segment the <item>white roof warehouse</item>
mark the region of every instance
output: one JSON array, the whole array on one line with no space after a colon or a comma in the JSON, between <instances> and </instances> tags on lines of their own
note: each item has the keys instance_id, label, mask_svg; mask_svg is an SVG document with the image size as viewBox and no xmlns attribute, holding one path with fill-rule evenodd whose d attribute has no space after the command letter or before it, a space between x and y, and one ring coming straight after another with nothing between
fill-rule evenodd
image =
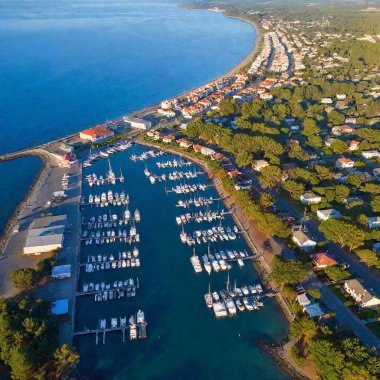
<instances>
[{"instance_id":1,"label":"white roof warehouse","mask_svg":"<svg viewBox=\"0 0 380 380\"><path fill-rule=\"evenodd\" d=\"M67 215L60 215L58 216L51 216L35 219L29 227L27 238L24 246L23 253L27 255L36 255L58 249L62 248L64 231L67 224Z\"/></svg>"}]
</instances>

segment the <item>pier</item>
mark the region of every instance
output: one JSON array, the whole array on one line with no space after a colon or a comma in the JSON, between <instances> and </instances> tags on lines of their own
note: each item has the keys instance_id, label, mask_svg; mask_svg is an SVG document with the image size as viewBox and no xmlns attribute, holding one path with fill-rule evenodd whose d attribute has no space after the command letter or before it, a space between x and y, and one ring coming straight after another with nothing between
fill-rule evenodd
<instances>
[{"instance_id":1,"label":"pier","mask_svg":"<svg viewBox=\"0 0 380 380\"><path fill-rule=\"evenodd\" d=\"M130 327L114 327L116 328L96 329L91 330L91 329L75 332L73 332L73 336L79 336L90 335L95 334L96 338L96 345L100 344L99 343L99 336L103 337L102 338L102 343L105 344L106 340L106 334L112 332L122 332L122 341L125 342L125 332L130 329L128 328Z\"/></svg>"}]
</instances>

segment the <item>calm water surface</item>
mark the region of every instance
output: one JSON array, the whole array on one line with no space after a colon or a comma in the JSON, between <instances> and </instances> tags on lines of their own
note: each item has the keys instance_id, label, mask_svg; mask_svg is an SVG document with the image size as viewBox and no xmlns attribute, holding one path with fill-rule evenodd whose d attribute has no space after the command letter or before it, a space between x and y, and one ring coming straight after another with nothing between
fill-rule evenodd
<instances>
[{"instance_id":1,"label":"calm water surface","mask_svg":"<svg viewBox=\"0 0 380 380\"><path fill-rule=\"evenodd\" d=\"M123 343L121 333L111 333L106 336L106 344L95 345L95 335L77 338L75 343L81 353L81 369L92 379L253 379L288 379L287 375L282 372L259 346L259 340L264 339L271 342L280 341L286 334L286 322L276 303L271 299L266 299L264 308L258 311L240 313L233 319L217 320L205 304L203 297L208 288L209 277L205 272L196 276L189 260L192 249L181 243L179 237L180 230L174 217L188 211L174 206L178 200L186 197L166 192L163 183L150 184L143 172L146 165L142 162L133 163L128 157L133 153L140 153L145 149L134 145L130 150L111 156L111 164L117 173L121 166L126 177L125 183L110 187L115 192L124 189L130 196L129 209L133 212L136 208L140 209L142 220L136 227L142 241L138 244L141 261L141 269L120 269L87 274L82 271L80 283L112 282L138 276L141 286L135 298L94 303L93 296L80 297L77 304L77 329L97 328L98 318L106 318L109 326L111 317L129 316L140 308L144 310L148 324L148 340ZM116 244L82 246L82 260L86 262L88 254L117 255L119 251L131 250L129 245ZM232 284L235 279L238 285L259 282L257 273L247 261L242 270L235 263L230 273ZM86 207L83 215L86 222L90 217L111 213L123 214L124 207L102 208ZM223 249L249 249L242 238L234 241L211 243L211 251ZM224 289L228 274L224 272L210 276L212 290ZM90 173L105 174L108 164L106 160L101 160L85 171L85 175ZM85 197L107 191L109 187L91 188L84 184L83 193ZM147 160L147 169L156 174L173 171L173 169L158 169L153 158ZM198 228L209 228L219 222L185 225L186 232L191 232ZM197 245L197 255L207 254L207 245ZM187 183L209 183L204 175ZM211 188L199 195L217 197L215 190ZM233 220L229 216L221 223L225 226L233 226ZM209 208L216 211L224 206L218 202ZM165 155L159 160L166 160L174 157ZM168 182L169 189L175 182Z\"/></svg>"},{"instance_id":2,"label":"calm water surface","mask_svg":"<svg viewBox=\"0 0 380 380\"><path fill-rule=\"evenodd\" d=\"M17 205L24 197L39 171L42 167L42 162L39 158L33 157L28 157L13 161L0 163L0 196L2 200L2 204L0 208L0 235L2 234L5 224Z\"/></svg>"},{"instance_id":3,"label":"calm water surface","mask_svg":"<svg viewBox=\"0 0 380 380\"><path fill-rule=\"evenodd\" d=\"M197 86L227 71L241 60L248 52L253 44L255 33L251 26L238 20L226 19L220 14L203 11L189 11L178 7L181 1L147 0L138 1L132 0L111 1L97 0L2 0L0 4L0 120L0 154L48 141L138 109ZM9 200L0 210L0 226L4 224L30 184L32 176L40 169L35 160L27 160L20 163L1 165L0 198Z\"/></svg>"},{"instance_id":4,"label":"calm water surface","mask_svg":"<svg viewBox=\"0 0 380 380\"><path fill-rule=\"evenodd\" d=\"M238 20L226 19L222 14L204 11L190 11L178 7L181 1L147 0L125 0L119 1L49 0L45 1L5 0L0 3L0 49L3 53L0 62L0 135L5 143L0 145L0 153L35 144L65 135L152 104L204 83L229 70L245 56L253 45L255 32L251 26Z\"/></svg>"}]
</instances>

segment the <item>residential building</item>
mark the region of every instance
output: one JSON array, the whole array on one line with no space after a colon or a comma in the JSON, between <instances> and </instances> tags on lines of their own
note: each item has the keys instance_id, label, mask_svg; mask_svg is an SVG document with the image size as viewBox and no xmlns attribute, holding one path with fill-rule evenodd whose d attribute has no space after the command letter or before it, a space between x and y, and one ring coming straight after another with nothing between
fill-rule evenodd
<instances>
[{"instance_id":1,"label":"residential building","mask_svg":"<svg viewBox=\"0 0 380 380\"><path fill-rule=\"evenodd\" d=\"M185 138L181 138L177 140L177 144L178 143L180 147L186 148L186 149L191 147L191 143L187 140Z\"/></svg>"},{"instance_id":2,"label":"residential building","mask_svg":"<svg viewBox=\"0 0 380 380\"><path fill-rule=\"evenodd\" d=\"M311 255L311 257L313 261L314 266L318 269L323 269L327 267L337 265L338 263L326 253L322 252L318 253L316 253Z\"/></svg>"},{"instance_id":3,"label":"residential building","mask_svg":"<svg viewBox=\"0 0 380 380\"><path fill-rule=\"evenodd\" d=\"M341 125L339 126L333 126L331 130L331 133L336 136L344 135L346 134L350 134L354 132L354 127L347 125Z\"/></svg>"},{"instance_id":4,"label":"residential building","mask_svg":"<svg viewBox=\"0 0 380 380\"><path fill-rule=\"evenodd\" d=\"M207 147L202 147L201 150L201 154L208 156L213 156L215 153L216 152L212 149Z\"/></svg>"},{"instance_id":5,"label":"residential building","mask_svg":"<svg viewBox=\"0 0 380 380\"><path fill-rule=\"evenodd\" d=\"M366 289L364 287L357 279L353 279L345 281L344 285L344 289L355 301L359 305L364 308L369 308L376 307L380 305L380 299L372 294Z\"/></svg>"},{"instance_id":6,"label":"residential building","mask_svg":"<svg viewBox=\"0 0 380 380\"><path fill-rule=\"evenodd\" d=\"M325 221L329 219L335 218L339 218L341 217L341 213L337 210L333 209L327 209L323 210L317 210L317 217L321 220Z\"/></svg>"},{"instance_id":7,"label":"residential building","mask_svg":"<svg viewBox=\"0 0 380 380\"><path fill-rule=\"evenodd\" d=\"M309 251L315 248L316 244L317 244L316 241L312 240L306 233L301 230L297 230L299 231L293 231L293 234L292 239L296 244L302 251Z\"/></svg>"},{"instance_id":8,"label":"residential building","mask_svg":"<svg viewBox=\"0 0 380 380\"><path fill-rule=\"evenodd\" d=\"M338 159L337 158L336 165L335 163L336 168L341 169L353 168L355 165L355 161L351 159L343 157L342 157Z\"/></svg>"},{"instance_id":9,"label":"residential building","mask_svg":"<svg viewBox=\"0 0 380 380\"><path fill-rule=\"evenodd\" d=\"M268 166L269 166L269 162L266 161L266 160L260 159L262 160L254 160L252 164L252 166L254 170L259 172L264 168Z\"/></svg>"},{"instance_id":10,"label":"residential building","mask_svg":"<svg viewBox=\"0 0 380 380\"><path fill-rule=\"evenodd\" d=\"M300 196L300 198L301 202L308 205L312 204L316 204L320 203L322 199L321 196L318 195L312 192L307 192Z\"/></svg>"},{"instance_id":11,"label":"residential building","mask_svg":"<svg viewBox=\"0 0 380 380\"><path fill-rule=\"evenodd\" d=\"M375 216L373 217L368 217L368 224L370 228L379 228L380 226L380 216Z\"/></svg>"},{"instance_id":12,"label":"residential building","mask_svg":"<svg viewBox=\"0 0 380 380\"><path fill-rule=\"evenodd\" d=\"M380 156L380 152L377 150L367 150L369 151L364 151L362 152L362 156L366 159L379 158Z\"/></svg>"},{"instance_id":13,"label":"residential building","mask_svg":"<svg viewBox=\"0 0 380 380\"><path fill-rule=\"evenodd\" d=\"M163 142L166 143L170 143L174 141L175 140L175 136L171 134L167 134L169 135L165 135L162 139Z\"/></svg>"}]
</instances>

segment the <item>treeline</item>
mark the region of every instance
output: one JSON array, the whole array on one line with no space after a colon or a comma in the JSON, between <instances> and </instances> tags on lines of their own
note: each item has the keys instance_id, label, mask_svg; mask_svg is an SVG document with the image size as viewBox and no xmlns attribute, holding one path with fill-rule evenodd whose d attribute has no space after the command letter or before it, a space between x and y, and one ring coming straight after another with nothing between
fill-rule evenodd
<instances>
[{"instance_id":1,"label":"treeline","mask_svg":"<svg viewBox=\"0 0 380 380\"><path fill-rule=\"evenodd\" d=\"M297 339L302 339L303 346L308 348L302 352L295 345L293 348L293 354L296 359L301 365L306 356L310 357L317 368L322 379L335 380L349 380L353 379L374 380L378 379L380 375L380 358L377 356L375 348L371 349L364 346L358 338L344 337L332 331L326 326L319 326L311 319L304 314L299 314L291 324L290 329L290 336Z\"/></svg>"},{"instance_id":2,"label":"treeline","mask_svg":"<svg viewBox=\"0 0 380 380\"><path fill-rule=\"evenodd\" d=\"M234 181L227 176L223 169L219 168L218 169L214 163L213 174L220 178L223 187L234 200L238 206L242 209L248 219L252 219L256 221L259 230L267 236L274 235L283 238L287 238L291 232L287 224L278 217L279 216L268 209L274 203L269 194L263 195L261 196L259 202L252 198L248 191L236 190L234 185Z\"/></svg>"},{"instance_id":3,"label":"treeline","mask_svg":"<svg viewBox=\"0 0 380 380\"><path fill-rule=\"evenodd\" d=\"M240 133L233 133L229 128L225 128L219 125L210 122L205 123L201 120L197 120L189 123L186 130L186 135L192 138L203 140L210 144L216 144L226 151L231 153L235 156L237 164L241 166L244 166L252 162L252 155L266 157L270 159L281 156L284 152L284 148L279 142L268 136L250 134L242 132Z\"/></svg>"},{"instance_id":4,"label":"treeline","mask_svg":"<svg viewBox=\"0 0 380 380\"><path fill-rule=\"evenodd\" d=\"M58 326L56 321L51 317L50 308L50 302L30 297L25 297L21 298L14 298L0 299L0 358L9 370L11 379L27 380L28 379L57 379L66 378L72 371L78 363L79 359L78 354L66 345L58 347Z\"/></svg>"}]
</instances>

